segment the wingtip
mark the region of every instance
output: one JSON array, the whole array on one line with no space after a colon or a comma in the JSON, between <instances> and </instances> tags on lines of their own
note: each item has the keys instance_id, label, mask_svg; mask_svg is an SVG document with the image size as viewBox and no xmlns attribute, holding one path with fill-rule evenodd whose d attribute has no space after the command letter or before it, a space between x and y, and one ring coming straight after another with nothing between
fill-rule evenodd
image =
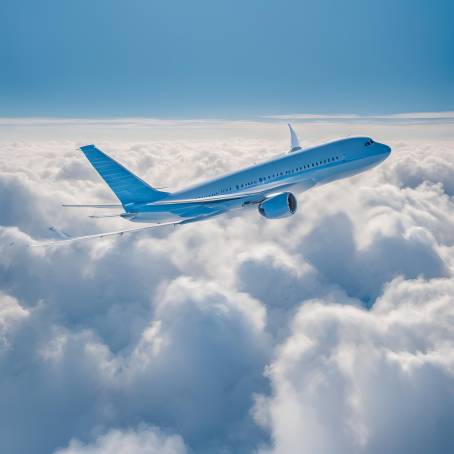
<instances>
[{"instance_id":1,"label":"wingtip","mask_svg":"<svg viewBox=\"0 0 454 454\"><path fill-rule=\"evenodd\" d=\"M48 226L49 230L56 234L61 238L63 239L67 239L72 238L72 236L65 232L59 229L54 226Z\"/></svg>"}]
</instances>

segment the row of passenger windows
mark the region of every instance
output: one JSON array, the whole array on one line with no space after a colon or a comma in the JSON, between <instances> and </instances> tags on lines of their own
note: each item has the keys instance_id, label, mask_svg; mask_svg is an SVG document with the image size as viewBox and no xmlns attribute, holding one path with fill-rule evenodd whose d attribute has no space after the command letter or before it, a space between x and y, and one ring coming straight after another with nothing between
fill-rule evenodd
<instances>
[{"instance_id":1,"label":"row of passenger windows","mask_svg":"<svg viewBox=\"0 0 454 454\"><path fill-rule=\"evenodd\" d=\"M265 177L259 177L259 179L244 183L245 184L236 185L236 189L239 189L251 186L258 183L263 183L281 176L287 175L307 169L316 167L339 160L340 158L339 156L335 156L326 159L310 163L308 163L294 169L288 170L270 175Z\"/></svg>"},{"instance_id":2,"label":"row of passenger windows","mask_svg":"<svg viewBox=\"0 0 454 454\"><path fill-rule=\"evenodd\" d=\"M222 189L222 190L215 193L211 193L206 196L206 197L210 197L219 195L226 194L226 193L231 191L232 189L232 187L227 187L229 188ZM203 197L205 196L200 196Z\"/></svg>"},{"instance_id":3,"label":"row of passenger windows","mask_svg":"<svg viewBox=\"0 0 454 454\"><path fill-rule=\"evenodd\" d=\"M326 159L310 163L305 164L297 168L280 172L264 177L259 177L258 180L254 180L244 183L235 185L237 190L244 188L249 187L255 184L262 183L272 180L281 176L292 174L307 169L313 168L339 160L340 158L339 156L335 156ZM222 190L218 192L208 194L207 197L218 196L216 195L224 194L231 191L233 187L229 187Z\"/></svg>"}]
</instances>

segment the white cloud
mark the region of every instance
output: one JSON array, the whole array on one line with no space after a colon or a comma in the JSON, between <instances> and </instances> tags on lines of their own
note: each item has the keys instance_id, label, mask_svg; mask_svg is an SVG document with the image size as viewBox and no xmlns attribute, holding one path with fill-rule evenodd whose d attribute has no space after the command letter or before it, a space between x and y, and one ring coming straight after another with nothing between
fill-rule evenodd
<instances>
[{"instance_id":1,"label":"white cloud","mask_svg":"<svg viewBox=\"0 0 454 454\"><path fill-rule=\"evenodd\" d=\"M181 437L176 435L166 436L161 433L158 429L144 427L137 431L128 431L112 430L106 434L98 437L94 443L90 444L84 444L76 440L72 440L67 448L60 449L54 454L112 454L117 453L140 454L185 454L187 451Z\"/></svg>"},{"instance_id":2,"label":"white cloud","mask_svg":"<svg viewBox=\"0 0 454 454\"><path fill-rule=\"evenodd\" d=\"M0 292L0 356L2 351L10 347L9 338L10 333L14 330L19 323L29 315L29 311L22 308L16 299L4 294Z\"/></svg>"},{"instance_id":3,"label":"white cloud","mask_svg":"<svg viewBox=\"0 0 454 454\"><path fill-rule=\"evenodd\" d=\"M452 363L454 231L452 131L441 125L374 125L371 132L392 145L394 152L383 165L361 176L298 195L298 213L290 219L275 222L262 219L255 210L206 222L157 232L46 249L27 248L32 239L51 237L50 224L76 235L128 226L125 220L88 220L89 211L63 210L60 202L116 201L75 148L83 140L92 138L105 150L155 185L171 187L235 169L287 150L287 132L282 125L256 122L167 122L128 119L115 121L42 121L0 125L3 133L0 153L0 450L10 454L60 452L120 452L115 446L158 447L201 453L270 451L283 452L366 452L401 451L450 452L450 424L454 419L452 405L453 367ZM311 144L351 127L339 123L332 125L304 125L305 144ZM350 125L365 134L370 125Z\"/></svg>"},{"instance_id":4,"label":"white cloud","mask_svg":"<svg viewBox=\"0 0 454 454\"><path fill-rule=\"evenodd\" d=\"M275 115L264 117L265 118L280 120L294 120L308 122L325 122L366 123L375 123L416 124L429 124L435 122L439 122L449 124L454 121L454 112L450 111L444 112L412 112L395 114L381 115L368 115L346 114L310 114L302 113Z\"/></svg>"},{"instance_id":5,"label":"white cloud","mask_svg":"<svg viewBox=\"0 0 454 454\"><path fill-rule=\"evenodd\" d=\"M273 446L262 451L277 453L345 453L364 452L371 453L392 452L450 452L454 446L449 427L454 416L454 403L451 392L454 376L454 337L453 332L454 312L452 301L454 286L453 280L405 281L401 278L392 281L370 311L353 306L347 307L315 300L302 306L292 324L291 334L277 351L267 373L271 380L273 389L271 396L258 398L255 410L257 420L268 426L273 434Z\"/></svg>"}]
</instances>

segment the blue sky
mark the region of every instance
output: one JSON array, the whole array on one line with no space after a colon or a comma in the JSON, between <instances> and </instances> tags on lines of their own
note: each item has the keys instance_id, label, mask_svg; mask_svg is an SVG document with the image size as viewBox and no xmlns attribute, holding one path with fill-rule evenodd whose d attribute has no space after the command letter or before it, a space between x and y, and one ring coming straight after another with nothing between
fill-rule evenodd
<instances>
[{"instance_id":1,"label":"blue sky","mask_svg":"<svg viewBox=\"0 0 454 454\"><path fill-rule=\"evenodd\" d=\"M89 0L68 1L54 0L2 0L1 5L0 55L2 60L0 75L0 116L75 116L79 117L114 116L154 116L163 118L214 117L240 117L303 112L376 114L380 113L453 110L454 102L454 36L452 32L454 5L451 1L364 1L280 1L248 0L211 1Z\"/></svg>"}]
</instances>

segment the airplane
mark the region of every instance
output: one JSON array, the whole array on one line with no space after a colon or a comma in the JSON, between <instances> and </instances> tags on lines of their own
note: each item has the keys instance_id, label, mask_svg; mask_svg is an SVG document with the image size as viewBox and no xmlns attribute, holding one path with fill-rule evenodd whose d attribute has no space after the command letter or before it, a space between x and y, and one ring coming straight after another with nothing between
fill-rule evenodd
<instances>
[{"instance_id":1,"label":"airplane","mask_svg":"<svg viewBox=\"0 0 454 454\"><path fill-rule=\"evenodd\" d=\"M297 211L297 200L293 192L303 192L318 186L357 174L378 165L390 155L392 149L387 145L377 142L368 137L357 137L345 138L309 148L302 148L294 130L289 123L290 139L290 150L285 154L264 162L173 192L162 191L150 185L93 145L81 146L80 150L119 200L120 204L62 205L66 207L89 208L120 208L122 213L90 216L94 218L119 217L135 223L146 223L150 225L123 230L73 237L52 227L52 230L60 236L59 240L37 245L50 245L123 234L137 232L167 225L180 225L209 219L231 211L247 208L256 208L260 215L268 219L279 219L291 216Z\"/></svg>"}]
</instances>

